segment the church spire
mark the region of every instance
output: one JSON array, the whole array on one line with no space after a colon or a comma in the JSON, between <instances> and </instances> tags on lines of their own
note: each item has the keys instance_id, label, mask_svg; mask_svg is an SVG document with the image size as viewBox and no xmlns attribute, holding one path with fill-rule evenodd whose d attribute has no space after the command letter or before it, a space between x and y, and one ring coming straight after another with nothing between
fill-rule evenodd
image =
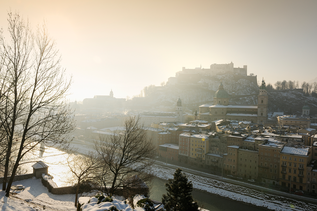
<instances>
[{"instance_id":1,"label":"church spire","mask_svg":"<svg viewBox=\"0 0 317 211\"><path fill-rule=\"evenodd\" d=\"M113 93L112 88L110 92L110 97L113 97Z\"/></svg>"}]
</instances>

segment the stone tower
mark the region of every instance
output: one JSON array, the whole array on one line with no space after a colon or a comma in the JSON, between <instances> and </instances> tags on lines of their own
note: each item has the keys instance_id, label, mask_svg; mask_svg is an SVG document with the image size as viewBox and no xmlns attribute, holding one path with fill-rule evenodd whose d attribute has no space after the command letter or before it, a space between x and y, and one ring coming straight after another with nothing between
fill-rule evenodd
<instances>
[{"instance_id":1,"label":"stone tower","mask_svg":"<svg viewBox=\"0 0 317 211\"><path fill-rule=\"evenodd\" d=\"M113 93L112 88L110 92L110 97L114 98L113 97Z\"/></svg>"},{"instance_id":2,"label":"stone tower","mask_svg":"<svg viewBox=\"0 0 317 211\"><path fill-rule=\"evenodd\" d=\"M262 84L259 90L258 101L258 124L262 124L266 123L267 119L268 109L268 95L266 89L265 81L263 80L262 79Z\"/></svg>"},{"instance_id":3,"label":"stone tower","mask_svg":"<svg viewBox=\"0 0 317 211\"><path fill-rule=\"evenodd\" d=\"M182 102L180 98L178 98L176 108L176 112L177 118L179 122L183 122L183 115L182 106Z\"/></svg>"},{"instance_id":4,"label":"stone tower","mask_svg":"<svg viewBox=\"0 0 317 211\"><path fill-rule=\"evenodd\" d=\"M309 116L310 114L310 108L305 102L305 104L302 109L302 116Z\"/></svg>"}]
</instances>

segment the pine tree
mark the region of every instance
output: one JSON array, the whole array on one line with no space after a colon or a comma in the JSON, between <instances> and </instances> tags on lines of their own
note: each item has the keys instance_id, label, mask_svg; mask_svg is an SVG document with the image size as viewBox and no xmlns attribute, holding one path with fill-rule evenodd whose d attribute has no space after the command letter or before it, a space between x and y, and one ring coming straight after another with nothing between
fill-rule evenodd
<instances>
[{"instance_id":1,"label":"pine tree","mask_svg":"<svg viewBox=\"0 0 317 211\"><path fill-rule=\"evenodd\" d=\"M166 211L198 211L198 207L197 203L193 201L191 194L193 187L192 183L188 181L187 177L183 174L181 169L177 169L174 174L174 178L173 179L169 179L168 183L166 184L167 192L168 193L163 195L162 202Z\"/></svg>"}]
</instances>

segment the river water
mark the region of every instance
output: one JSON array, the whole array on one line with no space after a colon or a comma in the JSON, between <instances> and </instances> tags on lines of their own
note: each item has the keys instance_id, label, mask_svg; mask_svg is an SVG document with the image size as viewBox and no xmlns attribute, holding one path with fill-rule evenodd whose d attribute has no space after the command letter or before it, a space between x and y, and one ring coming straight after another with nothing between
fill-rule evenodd
<instances>
[{"instance_id":1,"label":"river water","mask_svg":"<svg viewBox=\"0 0 317 211\"><path fill-rule=\"evenodd\" d=\"M73 180L72 179L72 175L67 165L67 158L70 156L77 156L75 155L70 155L67 153L54 148L46 147L44 151L42 146L42 149L27 157L24 161L26 163L23 168L28 170L29 173L32 172L32 166L35 161L41 160L46 163L49 167L48 172L54 177L54 181L59 187L64 186L71 185ZM236 201L223 197L217 195L194 189L192 193L194 200L197 201L199 206L212 211L244 211L248 210L257 211L263 211L267 209ZM150 198L157 201L161 201L162 195L166 193L165 185L166 181L156 177L148 184L150 189Z\"/></svg>"},{"instance_id":2,"label":"river water","mask_svg":"<svg viewBox=\"0 0 317 211\"><path fill-rule=\"evenodd\" d=\"M228 198L217 196L219 195L212 194L202 191L194 189L192 193L192 195L195 201L197 201L198 205L201 207L211 211L246 211L250 210L255 211L266 211L269 210L261 207L258 207L248 204L232 200ZM168 181L158 178L154 178L150 184L149 183L150 191L150 198L157 201L161 201L163 193L164 194L166 194L165 183Z\"/></svg>"}]
</instances>

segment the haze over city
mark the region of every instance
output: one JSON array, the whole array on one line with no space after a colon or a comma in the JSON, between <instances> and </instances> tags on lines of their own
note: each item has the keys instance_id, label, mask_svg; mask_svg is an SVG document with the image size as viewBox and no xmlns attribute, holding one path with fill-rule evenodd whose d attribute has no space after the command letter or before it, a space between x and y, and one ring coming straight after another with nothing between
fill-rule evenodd
<instances>
[{"instance_id":1,"label":"haze over city","mask_svg":"<svg viewBox=\"0 0 317 211\"><path fill-rule=\"evenodd\" d=\"M17 12L24 18L29 20L32 27L45 22L50 37L56 41L56 47L61 52L62 64L68 75L73 77L70 99L79 101L95 95L108 95L112 88L115 97L123 98L138 95L143 88L152 84L159 85L177 72L182 70L182 67L191 68L200 67L207 68L214 63L223 64L233 62L236 67L248 66L248 73L253 73L258 76L258 80L265 78L266 82L274 84L277 80L284 80L309 81L315 78L317 49L316 39L317 35L317 2L288 0L274 1L253 1L249 0L235 1L215 1L211 0L201 1L103 1L49 1L31 0L27 1L13 0L0 0L0 26L5 30L7 26L7 15L8 11Z\"/></svg>"}]
</instances>

